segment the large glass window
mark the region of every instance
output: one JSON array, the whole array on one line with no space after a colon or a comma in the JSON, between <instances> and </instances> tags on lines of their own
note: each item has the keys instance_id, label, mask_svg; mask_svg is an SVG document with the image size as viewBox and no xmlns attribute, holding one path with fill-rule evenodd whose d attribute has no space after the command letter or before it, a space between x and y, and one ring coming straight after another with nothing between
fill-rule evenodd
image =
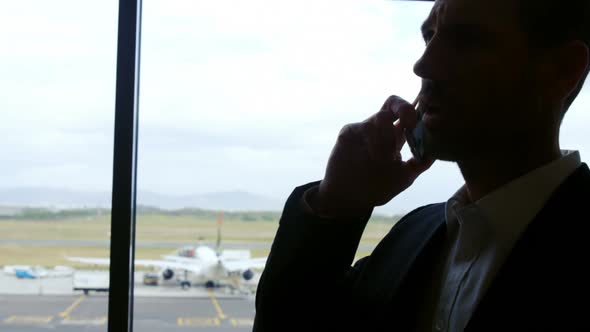
<instances>
[{"instance_id":1,"label":"large glass window","mask_svg":"<svg viewBox=\"0 0 590 332\"><path fill-rule=\"evenodd\" d=\"M253 320L255 289L272 242L284 202L294 187L322 178L326 161L341 126L362 120L378 110L386 97L394 93L412 101L421 86L411 67L425 49L418 29L433 4L426 2L330 0L276 1L148 0L143 3L143 19L138 184L134 326L135 331L251 329ZM0 173L0 298L0 331L80 330L106 331L107 298L102 292L108 285L117 30L117 1L26 0L0 3L0 108L3 114ZM429 172L420 177L413 187L385 206L377 209L362 239L357 258L368 255L400 216L420 205L445 200L461 185L460 175L452 164L438 162ZM561 130L561 147L580 150L583 159L590 151L584 132L590 96L587 86L568 112Z\"/></svg>"},{"instance_id":2,"label":"large glass window","mask_svg":"<svg viewBox=\"0 0 590 332\"><path fill-rule=\"evenodd\" d=\"M377 111L388 96L395 94L412 101L420 90L420 80L413 72L413 65L425 49L419 28L433 5L428 2L314 0L304 1L232 1L152 0L144 3L143 22L139 146L137 242L135 328L139 331L148 328L153 317L143 312L153 312L161 300L152 299L153 294L167 297L166 308L158 311L162 320L179 327L250 328L254 314L253 292L260 274L254 262L267 256L284 202L294 187L322 178L328 156L341 127L348 123L362 121ZM448 199L463 183L454 164L440 162L418 180L413 187L382 208L377 209L363 237L357 257L366 256L402 215L419 206ZM574 120L567 120L563 137L582 131ZM574 108L581 108L587 97L585 93ZM577 149L585 149L578 140L572 141ZM583 116L572 108L573 117Z\"/></svg>"},{"instance_id":3,"label":"large glass window","mask_svg":"<svg viewBox=\"0 0 590 332\"><path fill-rule=\"evenodd\" d=\"M162 320L179 327L251 328L254 315L254 292L262 269L255 263L268 255L284 202L294 187L322 178L326 162L340 128L347 123L361 121L377 111L388 96L395 93L412 100L419 91L420 81L411 71L423 48L419 27L432 5L425 3L403 3L383 1L156 1L144 1L142 34L139 149L136 269L135 330L148 329L154 317L143 313L154 312L162 300L153 298L154 294L166 297L167 305L158 315ZM392 226L407 205L421 205L426 199L410 195L397 203L378 210L364 235L358 257L367 255ZM439 200L454 189L450 187L441 191Z\"/></svg>"},{"instance_id":4,"label":"large glass window","mask_svg":"<svg viewBox=\"0 0 590 332\"><path fill-rule=\"evenodd\" d=\"M4 269L0 276L0 331L14 331L21 328L30 331L45 330L49 327L59 330L78 329L87 326L105 330L107 318L107 298L104 292L95 292L108 289L108 263L110 240L110 212L113 154L113 138L117 27L117 1L22 0L0 2L0 107L1 156L0 169L0 265ZM105 259L95 264L85 264L72 257L98 257Z\"/></svg>"},{"instance_id":5,"label":"large glass window","mask_svg":"<svg viewBox=\"0 0 590 332\"><path fill-rule=\"evenodd\" d=\"M165 295L168 307L158 315L165 321L180 327L250 328L254 314L253 292L260 274L254 262L267 256L275 232L283 203L294 187L322 178L326 162L340 128L347 123L361 121L377 111L387 96L394 93L412 101L420 89L420 80L413 72L413 65L425 49L419 29L433 4L426 2L365 1L220 1L154 1L144 3L143 20L138 187L137 255L138 279L136 283L135 326L138 331L148 327L153 317L141 313L151 312L160 302L149 294ZM452 164L438 163L409 190L384 207L377 209L363 237L357 257L367 256L401 215L421 205L446 200L462 183L460 175ZM581 132L581 128L568 128L574 121L565 124L569 132Z\"/></svg>"}]
</instances>

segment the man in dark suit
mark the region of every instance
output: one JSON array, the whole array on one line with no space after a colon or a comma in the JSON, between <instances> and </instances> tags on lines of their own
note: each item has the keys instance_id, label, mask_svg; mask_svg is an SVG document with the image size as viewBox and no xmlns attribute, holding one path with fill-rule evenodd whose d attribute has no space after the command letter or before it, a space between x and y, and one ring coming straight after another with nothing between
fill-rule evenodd
<instances>
[{"instance_id":1,"label":"man in dark suit","mask_svg":"<svg viewBox=\"0 0 590 332\"><path fill-rule=\"evenodd\" d=\"M586 204L590 204L590 171L577 152L560 150L559 133L562 118L582 88L589 70L590 20L590 0L437 0L421 29L427 46L413 71L423 79L419 99L423 114L425 159L401 160L400 153L406 132L416 127L416 109L406 101L395 96L389 98L380 111L363 122L349 125L342 130L328 162L324 180L297 188L287 201L257 295L254 331L567 331L590 330L586 316L590 311L590 276L586 268L590 259L588 243L590 219ZM369 256L352 264L363 230L375 206L383 205L409 187L418 176L429 168L434 159L456 162L466 182L447 202L418 208L399 221Z\"/></svg>"}]
</instances>

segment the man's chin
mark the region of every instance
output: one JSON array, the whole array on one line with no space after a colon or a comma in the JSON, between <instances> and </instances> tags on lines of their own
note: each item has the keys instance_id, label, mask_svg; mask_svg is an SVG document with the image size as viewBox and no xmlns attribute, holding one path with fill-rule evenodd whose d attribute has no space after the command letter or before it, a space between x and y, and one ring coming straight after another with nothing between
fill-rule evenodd
<instances>
[{"instance_id":1,"label":"man's chin","mask_svg":"<svg viewBox=\"0 0 590 332\"><path fill-rule=\"evenodd\" d=\"M461 159L450 153L426 153L426 158L439 161L452 162L456 162Z\"/></svg>"},{"instance_id":2,"label":"man's chin","mask_svg":"<svg viewBox=\"0 0 590 332\"><path fill-rule=\"evenodd\" d=\"M426 158L442 161L453 162L457 162L463 160L472 156L477 146L474 141L468 141L464 139L463 135L449 134L459 132L459 129L452 131L445 131L444 133L439 131L434 131L427 129L424 136L424 153Z\"/></svg>"},{"instance_id":3,"label":"man's chin","mask_svg":"<svg viewBox=\"0 0 590 332\"><path fill-rule=\"evenodd\" d=\"M456 144L428 144L428 142L425 146L425 158L441 161L453 162L457 162L465 157L466 152L457 149L458 145Z\"/></svg>"}]
</instances>

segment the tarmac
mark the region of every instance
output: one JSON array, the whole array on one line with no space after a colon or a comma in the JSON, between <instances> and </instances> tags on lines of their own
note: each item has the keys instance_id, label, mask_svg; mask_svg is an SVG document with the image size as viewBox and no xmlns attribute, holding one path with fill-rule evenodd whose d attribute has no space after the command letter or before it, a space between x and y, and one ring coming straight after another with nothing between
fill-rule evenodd
<instances>
[{"instance_id":1,"label":"tarmac","mask_svg":"<svg viewBox=\"0 0 590 332\"><path fill-rule=\"evenodd\" d=\"M105 240L68 240L58 239L54 240L38 239L0 239L0 244L5 244L24 245L33 247L36 246L64 246L87 247L109 247L111 241ZM259 242L224 241L222 246L226 249L248 249L252 250L257 249L270 249L272 244L267 242ZM137 247L152 248L172 248L177 249L179 246L179 242L153 241L138 241L136 244ZM360 250L369 251L374 249L376 245L370 244L360 244L358 249ZM216 243L208 242L203 242L203 244L213 247ZM188 242L184 245L188 245L195 244Z\"/></svg>"},{"instance_id":2,"label":"tarmac","mask_svg":"<svg viewBox=\"0 0 590 332\"><path fill-rule=\"evenodd\" d=\"M86 296L81 292L72 290L72 277L37 279L21 279L8 275L0 275L0 331L29 332L44 332L48 330L65 331L107 331L108 294L91 292ZM199 287L192 287L185 291L172 282L158 286L148 286L141 283L141 271L136 274L136 280L133 321L134 331L144 332L167 331L248 331L252 329L255 312L253 293L247 294L235 294L226 287L210 290ZM250 283L245 289L255 290L255 283ZM97 275L107 273L103 271L96 271Z\"/></svg>"}]
</instances>

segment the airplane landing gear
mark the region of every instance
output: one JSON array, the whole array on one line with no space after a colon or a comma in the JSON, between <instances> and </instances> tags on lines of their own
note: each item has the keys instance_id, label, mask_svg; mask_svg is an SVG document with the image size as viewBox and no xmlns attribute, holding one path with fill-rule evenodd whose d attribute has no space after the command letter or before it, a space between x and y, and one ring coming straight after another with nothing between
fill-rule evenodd
<instances>
[{"instance_id":1,"label":"airplane landing gear","mask_svg":"<svg viewBox=\"0 0 590 332\"><path fill-rule=\"evenodd\" d=\"M205 287L208 289L211 289L216 287L216 283L214 281L210 280L205 283Z\"/></svg>"},{"instance_id":2,"label":"airplane landing gear","mask_svg":"<svg viewBox=\"0 0 590 332\"><path fill-rule=\"evenodd\" d=\"M188 289L192 286L191 285L190 281L184 280L180 282L180 285L182 289Z\"/></svg>"}]
</instances>

